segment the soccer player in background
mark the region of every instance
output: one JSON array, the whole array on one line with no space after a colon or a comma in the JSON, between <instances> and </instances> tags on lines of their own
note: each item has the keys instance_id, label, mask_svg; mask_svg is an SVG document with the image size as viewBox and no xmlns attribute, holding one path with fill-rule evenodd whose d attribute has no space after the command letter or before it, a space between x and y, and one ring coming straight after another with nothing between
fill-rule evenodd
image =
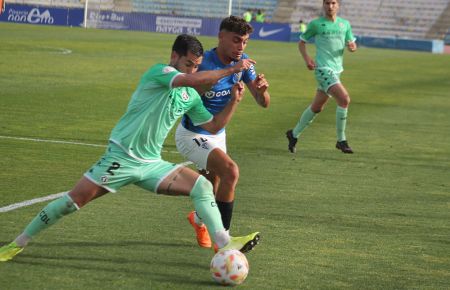
<instances>
[{"instance_id":1,"label":"soccer player in background","mask_svg":"<svg viewBox=\"0 0 450 290\"><path fill-rule=\"evenodd\" d=\"M179 35L174 42L169 65L163 64L155 64L143 75L137 88L131 98L127 110L112 131L107 149L101 159L88 170L71 191L44 207L13 242L0 248L0 261L8 261L23 250L33 237L56 222L64 216L76 211L91 201L110 192L115 192L125 185L134 184L142 188L159 194L178 195L190 195L198 214L207 225L210 232L220 250L237 249L243 252L250 251L259 240L259 232L242 237L230 237L222 223L219 210L215 204L212 185L207 179L191 169L165 161L161 159L161 150L168 133L178 119L185 113L196 126L200 126L205 130L214 133L222 129L230 119L243 95L244 87L240 82L231 88L231 99L222 112L214 116L205 109L196 90L187 87L205 84L213 84L223 77L248 69L254 62L249 59L244 59L229 67L219 70L195 73L203 58L203 49L201 44L195 37L187 35Z\"/></svg>"},{"instance_id":2,"label":"soccer player in background","mask_svg":"<svg viewBox=\"0 0 450 290\"><path fill-rule=\"evenodd\" d=\"M337 105L336 114L336 121L337 139L336 148L340 150L344 153L354 153L348 144L345 132L347 120L347 114L350 101L350 97L345 87L340 81L340 75L343 70L343 55L345 47L351 52L356 51L357 47L351 28L350 23L346 20L337 16L339 8L340 1L336 0L323 0L323 4L324 16L315 19L308 24L307 29L300 37L299 45L299 50L309 70L315 70L315 76L318 84L318 88L315 96L311 104L302 114L298 122L294 128L286 132L288 142L288 148L291 153L296 153L296 144L300 135L308 125L312 123L316 115L322 111L329 98L332 97L336 100ZM313 37L315 38L316 52L316 60L314 61L308 54L306 50L306 42Z\"/></svg>"},{"instance_id":3,"label":"soccer player in background","mask_svg":"<svg viewBox=\"0 0 450 290\"><path fill-rule=\"evenodd\" d=\"M176 130L176 145L180 153L197 165L201 173L211 181L214 187L216 202L221 213L223 223L226 230L230 228L234 203L235 188L239 177L239 170L237 165L227 153L225 127L217 133L211 133L194 124L188 115L185 115ZM249 59L244 52L253 29L243 18L231 16L224 19L221 23L218 36L218 46L206 52L198 71L223 69L228 68L241 60ZM266 109L269 105L271 99L268 90L269 85L263 74L256 74L254 65L247 69L220 79L218 83L211 87L195 87L201 93L203 103L210 113L215 115L221 112L227 105L231 98L231 89L236 83L243 81L258 104ZM195 211L188 214L189 221L195 230L199 246L208 248L212 245L207 229Z\"/></svg>"}]
</instances>

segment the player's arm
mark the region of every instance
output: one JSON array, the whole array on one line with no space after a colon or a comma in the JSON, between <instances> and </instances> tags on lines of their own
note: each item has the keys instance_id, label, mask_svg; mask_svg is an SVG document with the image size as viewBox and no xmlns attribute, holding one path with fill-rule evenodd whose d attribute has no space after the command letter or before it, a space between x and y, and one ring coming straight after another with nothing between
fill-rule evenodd
<instances>
[{"instance_id":1,"label":"player's arm","mask_svg":"<svg viewBox=\"0 0 450 290\"><path fill-rule=\"evenodd\" d=\"M306 48L306 43L304 40L300 40L298 43L298 48L300 53L304 60L306 65L309 70L314 70L316 67L315 61L308 55Z\"/></svg>"},{"instance_id":2,"label":"player's arm","mask_svg":"<svg viewBox=\"0 0 450 290\"><path fill-rule=\"evenodd\" d=\"M252 65L256 63L251 59L242 59L231 67L225 68L220 70L204 71L194 73L190 74L180 74L176 76L172 83L172 87L191 87L200 88L206 85L211 85L216 83L222 78L230 75L234 73L237 73L250 68L251 64Z\"/></svg>"},{"instance_id":3,"label":"player's arm","mask_svg":"<svg viewBox=\"0 0 450 290\"><path fill-rule=\"evenodd\" d=\"M347 30L345 35L345 39L347 46L348 51L353 52L355 52L357 49L356 38L354 37L350 23L347 23Z\"/></svg>"},{"instance_id":4,"label":"player's arm","mask_svg":"<svg viewBox=\"0 0 450 290\"><path fill-rule=\"evenodd\" d=\"M259 105L265 108L269 107L270 101L270 95L268 91L269 84L267 80L264 75L265 74L258 74L255 80L251 81L247 83L247 86L251 93L254 98Z\"/></svg>"},{"instance_id":5,"label":"player's arm","mask_svg":"<svg viewBox=\"0 0 450 290\"><path fill-rule=\"evenodd\" d=\"M215 115L211 121L200 126L204 129L213 134L215 134L225 127L231 119L233 114L235 111L244 94L244 85L240 82L232 87L231 93L232 97L226 106L222 111Z\"/></svg>"}]
</instances>

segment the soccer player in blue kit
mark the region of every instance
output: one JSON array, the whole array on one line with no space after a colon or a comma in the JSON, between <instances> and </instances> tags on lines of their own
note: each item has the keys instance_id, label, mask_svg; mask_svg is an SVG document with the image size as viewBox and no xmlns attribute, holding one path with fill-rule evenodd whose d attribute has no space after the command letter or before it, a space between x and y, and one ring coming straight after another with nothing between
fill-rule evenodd
<instances>
[{"instance_id":1,"label":"soccer player in blue kit","mask_svg":"<svg viewBox=\"0 0 450 290\"><path fill-rule=\"evenodd\" d=\"M215 199L220 212L225 229L229 230L231 223L234 201L235 189L239 176L239 169L237 165L227 154L225 128L214 134L192 124L189 116L185 115L176 130L176 143L178 151L189 160L196 164L202 174L211 181L214 187ZM250 58L244 52L253 29L251 25L242 18L231 16L224 19L221 23L218 36L219 41L217 47L205 53L203 60L198 71L223 69L232 66L240 60ZM209 112L215 115L221 112L230 100L232 86L240 81L244 82L258 104L266 109L269 105L271 99L268 90L269 85L263 74L257 74L252 66L248 69L223 78L211 87L195 87L201 95L203 103ZM199 247L211 248L212 244L206 227L194 211L188 214L188 219L195 230Z\"/></svg>"}]
</instances>

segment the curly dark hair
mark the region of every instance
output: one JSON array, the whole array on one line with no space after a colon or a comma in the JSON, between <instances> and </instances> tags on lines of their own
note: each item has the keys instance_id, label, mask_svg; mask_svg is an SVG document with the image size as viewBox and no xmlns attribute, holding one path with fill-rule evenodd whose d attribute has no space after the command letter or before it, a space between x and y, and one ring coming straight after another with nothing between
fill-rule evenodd
<instances>
[{"instance_id":1,"label":"curly dark hair","mask_svg":"<svg viewBox=\"0 0 450 290\"><path fill-rule=\"evenodd\" d=\"M225 30L227 31L236 33L242 36L242 35L251 34L253 31L253 27L242 18L234 16L230 16L224 19L223 19L220 25L220 31Z\"/></svg>"}]
</instances>

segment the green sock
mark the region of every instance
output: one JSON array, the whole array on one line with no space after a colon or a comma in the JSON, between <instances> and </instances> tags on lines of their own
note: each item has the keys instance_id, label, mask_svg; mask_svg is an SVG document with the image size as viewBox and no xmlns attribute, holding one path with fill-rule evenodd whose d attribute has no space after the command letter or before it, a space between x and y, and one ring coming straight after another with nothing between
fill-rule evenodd
<instances>
[{"instance_id":1,"label":"green sock","mask_svg":"<svg viewBox=\"0 0 450 290\"><path fill-rule=\"evenodd\" d=\"M28 225L25 229L24 233L31 238L37 234L41 231L47 228L57 222L60 218L77 210L78 208L69 196L66 193L64 196L49 203Z\"/></svg>"},{"instance_id":2,"label":"green sock","mask_svg":"<svg viewBox=\"0 0 450 290\"><path fill-rule=\"evenodd\" d=\"M311 106L308 106L302 114L300 119L296 126L294 127L293 132L293 136L296 138L300 137L299 136L309 124L311 124L314 119L316 115L311 109Z\"/></svg>"},{"instance_id":3,"label":"green sock","mask_svg":"<svg viewBox=\"0 0 450 290\"><path fill-rule=\"evenodd\" d=\"M223 226L221 216L214 197L212 185L204 176L200 176L197 180L194 186L191 191L190 196L194 204L195 209L198 215L201 219L206 225L211 238L215 239L216 232L225 230Z\"/></svg>"},{"instance_id":4,"label":"green sock","mask_svg":"<svg viewBox=\"0 0 450 290\"><path fill-rule=\"evenodd\" d=\"M347 117L348 108L343 108L339 106L337 106L336 113L336 125L337 139L338 141L342 141L346 140L345 129L346 129Z\"/></svg>"}]
</instances>

